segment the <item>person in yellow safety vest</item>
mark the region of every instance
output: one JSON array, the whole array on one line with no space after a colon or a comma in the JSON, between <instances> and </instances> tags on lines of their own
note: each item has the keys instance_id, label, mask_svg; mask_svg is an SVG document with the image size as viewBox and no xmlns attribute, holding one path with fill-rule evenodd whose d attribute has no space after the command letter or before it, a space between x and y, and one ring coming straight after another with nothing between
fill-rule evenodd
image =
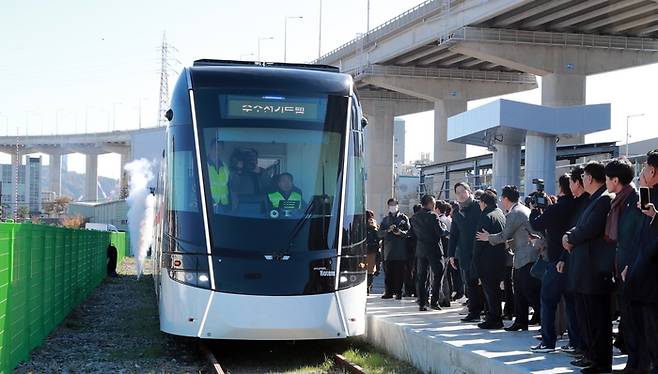
<instances>
[{"instance_id":1,"label":"person in yellow safety vest","mask_svg":"<svg viewBox=\"0 0 658 374\"><path fill-rule=\"evenodd\" d=\"M277 218L281 216L288 217L293 215L301 211L305 204L304 203L301 190L294 186L292 174L286 172L277 176L277 190L267 194L267 201L270 207L269 214L271 218Z\"/></svg>"},{"instance_id":2,"label":"person in yellow safety vest","mask_svg":"<svg viewBox=\"0 0 658 374\"><path fill-rule=\"evenodd\" d=\"M208 174L214 211L217 212L223 208L221 207L228 207L230 203L229 187L230 171L228 166L221 159L221 155L223 151L224 145L221 141L211 143L208 154Z\"/></svg>"}]
</instances>

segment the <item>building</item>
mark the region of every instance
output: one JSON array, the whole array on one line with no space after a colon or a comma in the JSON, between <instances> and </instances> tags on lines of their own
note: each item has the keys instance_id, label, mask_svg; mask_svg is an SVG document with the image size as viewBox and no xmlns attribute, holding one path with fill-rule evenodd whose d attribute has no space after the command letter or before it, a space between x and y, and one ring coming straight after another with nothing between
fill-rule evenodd
<instances>
[{"instance_id":1,"label":"building","mask_svg":"<svg viewBox=\"0 0 658 374\"><path fill-rule=\"evenodd\" d=\"M18 172L16 177L13 171L15 166L10 164L5 164L1 165L2 171L0 174L0 197L3 207L8 208L12 212L16 212L20 207L24 206L28 208L30 213L37 214L42 212L41 185L40 187L42 157L35 157L27 156L25 165L21 163L18 167ZM12 199L12 195L16 189L14 177L18 179L17 197L18 207ZM7 217L9 215L5 213L3 208L3 216Z\"/></svg>"},{"instance_id":2,"label":"building","mask_svg":"<svg viewBox=\"0 0 658 374\"><path fill-rule=\"evenodd\" d=\"M70 216L76 216L78 215L84 218L86 222L111 224L115 226L118 230L125 231L128 229L127 215L128 208L126 200L113 200L115 201L101 202L72 202L68 205L67 214Z\"/></svg>"}]
</instances>

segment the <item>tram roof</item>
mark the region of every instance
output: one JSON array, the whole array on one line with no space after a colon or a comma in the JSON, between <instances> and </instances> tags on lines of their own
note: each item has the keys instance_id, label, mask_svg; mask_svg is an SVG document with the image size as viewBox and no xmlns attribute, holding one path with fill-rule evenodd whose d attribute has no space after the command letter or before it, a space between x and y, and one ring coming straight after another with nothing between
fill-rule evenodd
<instances>
[{"instance_id":1,"label":"tram roof","mask_svg":"<svg viewBox=\"0 0 658 374\"><path fill-rule=\"evenodd\" d=\"M209 60L197 60L189 69L193 87L197 88L220 87L226 87L283 90L290 90L308 93L323 93L333 95L349 96L353 78L348 74L339 73L336 68L324 65L288 64L275 63L267 64L260 64L237 61Z\"/></svg>"}]
</instances>

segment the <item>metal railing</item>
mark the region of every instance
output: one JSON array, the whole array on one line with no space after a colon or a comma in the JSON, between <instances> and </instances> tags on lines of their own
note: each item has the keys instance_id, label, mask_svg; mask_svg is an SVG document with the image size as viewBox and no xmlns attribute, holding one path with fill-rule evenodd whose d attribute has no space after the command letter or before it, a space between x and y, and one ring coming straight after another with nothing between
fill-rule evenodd
<instances>
[{"instance_id":1,"label":"metal railing","mask_svg":"<svg viewBox=\"0 0 658 374\"><path fill-rule=\"evenodd\" d=\"M463 80L497 81L501 82L522 83L536 83L536 78L533 74L511 72L491 71L456 69L430 68L372 65L369 65L355 69L352 73L356 79L364 76L373 75L402 76L407 77L430 78L456 79Z\"/></svg>"},{"instance_id":2,"label":"metal railing","mask_svg":"<svg viewBox=\"0 0 658 374\"><path fill-rule=\"evenodd\" d=\"M399 93L398 92L384 91L358 90L358 95L361 100L381 100L389 102L389 101L408 102L428 103L428 101L423 99Z\"/></svg>"},{"instance_id":3,"label":"metal railing","mask_svg":"<svg viewBox=\"0 0 658 374\"><path fill-rule=\"evenodd\" d=\"M366 43L377 40L387 35L392 32L416 22L436 13L441 14L464 2L466 0L427 0L378 26L370 30L366 33L356 38L349 41L329 52L323 55L313 62L316 63L323 61L332 61L337 55L344 55L355 50L358 42L362 42Z\"/></svg>"},{"instance_id":4,"label":"metal railing","mask_svg":"<svg viewBox=\"0 0 658 374\"><path fill-rule=\"evenodd\" d=\"M658 51L658 40L649 38L629 37L602 35L530 31L468 27L464 27L456 31L447 35L443 38L446 42L455 41L486 41L503 42L525 44L538 44L556 46L597 48L618 49L649 51Z\"/></svg>"}]
</instances>

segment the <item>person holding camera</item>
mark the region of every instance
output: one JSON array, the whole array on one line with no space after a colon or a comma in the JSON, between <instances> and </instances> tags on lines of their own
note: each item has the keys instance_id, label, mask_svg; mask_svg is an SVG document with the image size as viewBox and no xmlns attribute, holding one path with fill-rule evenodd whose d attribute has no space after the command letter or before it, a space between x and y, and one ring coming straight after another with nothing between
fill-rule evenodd
<instances>
[{"instance_id":1,"label":"person holding camera","mask_svg":"<svg viewBox=\"0 0 658 374\"><path fill-rule=\"evenodd\" d=\"M389 213L382 221L377 235L383 240L385 280L385 292L381 299L391 299L394 295L398 301L402 298L402 289L407 261L407 253L406 249L407 237L407 233L410 229L409 218L399 211L399 205L397 199L391 198L387 202Z\"/></svg>"},{"instance_id":2,"label":"person holding camera","mask_svg":"<svg viewBox=\"0 0 658 374\"><path fill-rule=\"evenodd\" d=\"M605 240L606 220L611 207L611 196L605 193L605 169L602 163L591 161L584 167L583 186L590 195L587 206L580 216L576 225L563 236L563 247L570 252L569 269L567 275L567 288L575 293L575 303L577 316L580 324L585 351L582 359L572 362L573 365L583 367L581 372L588 373L610 372L612 363L611 295L614 282L614 270L615 247Z\"/></svg>"},{"instance_id":3,"label":"person holding camera","mask_svg":"<svg viewBox=\"0 0 658 374\"><path fill-rule=\"evenodd\" d=\"M540 301L541 315L541 332L542 340L540 344L530 349L535 352L550 352L555 350L557 336L555 323L557 307L566 289L566 273L557 272L557 264L560 260L563 249L562 244L562 238L568 229L572 228L570 218L577 210L576 202L570 188L570 174L563 174L558 181L559 188L558 199L554 205L542 189L534 192L534 199L530 199L531 212L529 221L531 228L535 231L544 233L546 244L543 257L546 262L546 270L541 281ZM540 204L537 200L538 195L542 195L547 204ZM572 333L570 329L568 337L572 338Z\"/></svg>"},{"instance_id":4,"label":"person holding camera","mask_svg":"<svg viewBox=\"0 0 658 374\"><path fill-rule=\"evenodd\" d=\"M512 325L504 329L508 331L528 330L529 318L528 308L532 307L536 315L540 315L539 300L540 285L539 281L530 275L530 270L538 256L536 249L532 245L529 235L532 231L529 226L530 209L518 203L520 195L517 187L508 185L503 188L501 196L502 205L507 212L505 226L501 233L492 234L485 230L476 234L477 241L487 241L492 245L503 244L511 240L510 247L514 254L513 263L514 300L515 308L515 319Z\"/></svg>"}]
</instances>

